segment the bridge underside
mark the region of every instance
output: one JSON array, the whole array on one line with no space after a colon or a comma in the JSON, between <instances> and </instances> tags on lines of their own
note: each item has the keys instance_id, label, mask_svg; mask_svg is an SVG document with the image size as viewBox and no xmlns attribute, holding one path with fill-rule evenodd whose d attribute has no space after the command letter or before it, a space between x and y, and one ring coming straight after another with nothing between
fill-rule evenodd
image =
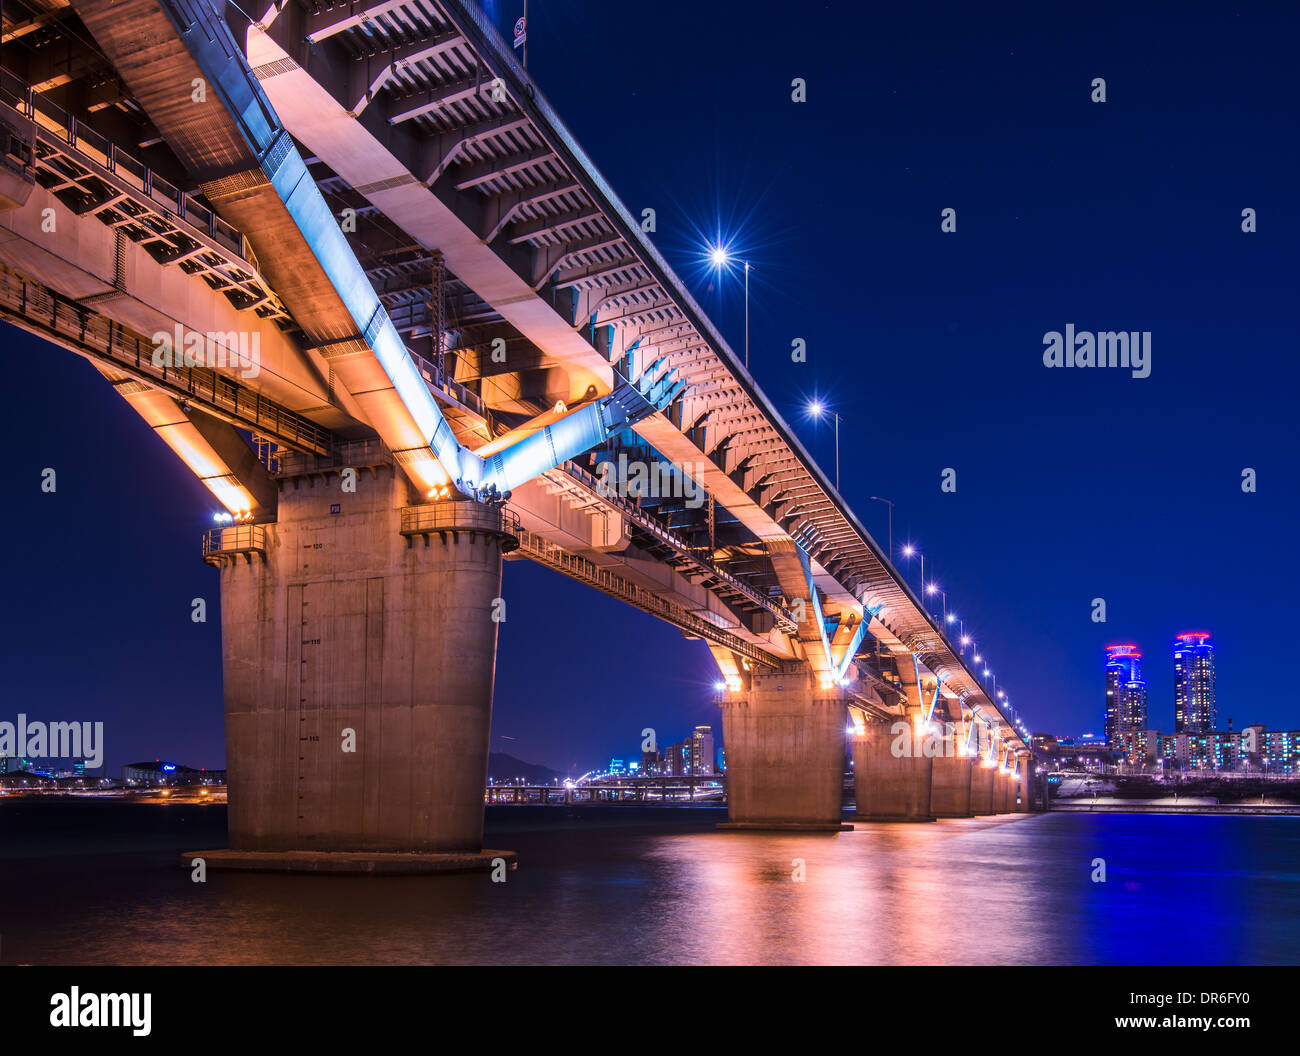
<instances>
[{"instance_id":1,"label":"bridge underside","mask_svg":"<svg viewBox=\"0 0 1300 1056\"><path fill-rule=\"evenodd\" d=\"M531 559L669 622L710 648L718 664L732 827L840 829L845 761L851 754L859 818L906 821L996 813L1030 801L1025 739L793 435L470 0L285 0L253 10L214 0L16 0L4 6L0 117L10 148L0 161L0 317L87 359L211 490L227 524L205 538L204 558L220 569L232 850L246 855L418 853L464 864L479 852L503 559ZM201 339L198 359L160 355L159 335ZM626 465L649 468L645 487L621 478Z\"/></svg>"}]
</instances>

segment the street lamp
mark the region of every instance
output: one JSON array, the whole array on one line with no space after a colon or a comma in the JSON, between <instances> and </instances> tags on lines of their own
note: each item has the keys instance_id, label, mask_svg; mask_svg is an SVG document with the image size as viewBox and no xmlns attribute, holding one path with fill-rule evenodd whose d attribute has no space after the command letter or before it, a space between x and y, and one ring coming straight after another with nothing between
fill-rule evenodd
<instances>
[{"instance_id":1,"label":"street lamp","mask_svg":"<svg viewBox=\"0 0 1300 1056\"><path fill-rule=\"evenodd\" d=\"M943 622L947 624L952 622L957 618L954 616L950 616L947 609L946 596L946 592L932 583L928 585L927 592L932 595L937 592L942 597L943 611Z\"/></svg>"},{"instance_id":2,"label":"street lamp","mask_svg":"<svg viewBox=\"0 0 1300 1056\"><path fill-rule=\"evenodd\" d=\"M909 559L913 556L918 556L920 560L921 581L923 585L925 580L924 573L924 555L917 550L914 545L909 543L904 545L902 552L903 556Z\"/></svg>"},{"instance_id":3,"label":"street lamp","mask_svg":"<svg viewBox=\"0 0 1300 1056\"><path fill-rule=\"evenodd\" d=\"M744 364L747 371L749 370L749 275L752 265L747 261L740 261L744 268ZM732 258L728 249L720 244L713 247L710 252L709 258L713 266L721 271L731 262Z\"/></svg>"},{"instance_id":4,"label":"street lamp","mask_svg":"<svg viewBox=\"0 0 1300 1056\"><path fill-rule=\"evenodd\" d=\"M932 596L937 593L941 595L943 603L943 610L946 620L946 592L942 591L935 583L928 583L925 588L927 596Z\"/></svg>"},{"instance_id":5,"label":"street lamp","mask_svg":"<svg viewBox=\"0 0 1300 1056\"><path fill-rule=\"evenodd\" d=\"M888 506L889 510L888 547L888 552L890 556L890 561L892 564L894 552L892 545L892 516L894 504L891 500L875 496L871 496L871 501L880 501Z\"/></svg>"},{"instance_id":6,"label":"street lamp","mask_svg":"<svg viewBox=\"0 0 1300 1056\"><path fill-rule=\"evenodd\" d=\"M811 416L820 420L824 414L829 413L834 417L835 425L835 486L838 493L840 489L839 454L839 427L841 418L838 412L828 410L820 400L815 399L808 404L808 411Z\"/></svg>"}]
</instances>

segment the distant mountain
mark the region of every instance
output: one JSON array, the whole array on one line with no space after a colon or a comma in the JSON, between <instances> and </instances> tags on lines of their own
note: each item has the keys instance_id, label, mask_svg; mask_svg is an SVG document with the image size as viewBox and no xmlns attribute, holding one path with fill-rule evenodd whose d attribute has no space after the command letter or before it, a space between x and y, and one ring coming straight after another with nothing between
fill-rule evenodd
<instances>
[{"instance_id":1,"label":"distant mountain","mask_svg":"<svg viewBox=\"0 0 1300 1056\"><path fill-rule=\"evenodd\" d=\"M511 782L521 778L532 784L550 784L557 778L564 779L566 775L541 765L524 762L506 753L493 752L489 756L489 776L495 783Z\"/></svg>"}]
</instances>

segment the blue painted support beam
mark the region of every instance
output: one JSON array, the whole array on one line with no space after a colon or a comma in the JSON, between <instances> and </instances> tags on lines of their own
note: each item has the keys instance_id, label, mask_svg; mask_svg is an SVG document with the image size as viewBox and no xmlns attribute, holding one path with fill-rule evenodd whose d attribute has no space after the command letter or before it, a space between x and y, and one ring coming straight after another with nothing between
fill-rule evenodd
<instances>
[{"instance_id":1,"label":"blue painted support beam","mask_svg":"<svg viewBox=\"0 0 1300 1056\"><path fill-rule=\"evenodd\" d=\"M580 408L548 426L523 438L516 443L485 459L482 486L503 494L576 456L601 445L611 436L655 412L656 406L641 395L634 386L621 381L613 392Z\"/></svg>"},{"instance_id":2,"label":"blue painted support beam","mask_svg":"<svg viewBox=\"0 0 1300 1056\"><path fill-rule=\"evenodd\" d=\"M827 625L822 609L811 569L810 557L796 539L796 549L808 589L816 625L819 631L828 668L832 671L836 682L841 681L848 666L861 643L871 619L883 609L883 604L870 607L864 606L863 618L855 630L852 638L844 654L838 662L834 661Z\"/></svg>"},{"instance_id":3,"label":"blue painted support beam","mask_svg":"<svg viewBox=\"0 0 1300 1056\"><path fill-rule=\"evenodd\" d=\"M179 7L164 2L164 10L221 101L355 325L357 333L371 349L440 465L459 490L470 494L503 493L606 441L612 434L665 407L685 386L672 371L663 372L644 395L635 385L621 384L611 393L486 459L460 445L315 183L226 26L211 5L187 3Z\"/></svg>"},{"instance_id":4,"label":"blue painted support beam","mask_svg":"<svg viewBox=\"0 0 1300 1056\"><path fill-rule=\"evenodd\" d=\"M808 589L816 627L818 628L828 666L833 670L835 666L831 659L831 651L824 618L817 589L813 577L809 557L801 544L796 540L796 550Z\"/></svg>"},{"instance_id":5,"label":"blue painted support beam","mask_svg":"<svg viewBox=\"0 0 1300 1056\"><path fill-rule=\"evenodd\" d=\"M870 622L883 608L883 603L872 607L864 607L864 613L861 621L855 630L852 638L836 669L836 682L842 680L849 664L852 660L861 644Z\"/></svg>"},{"instance_id":6,"label":"blue painted support beam","mask_svg":"<svg viewBox=\"0 0 1300 1056\"><path fill-rule=\"evenodd\" d=\"M472 489L482 480L482 461L458 442L334 217L225 23L211 4L197 3L179 7L167 2L161 6L256 158L258 167L269 181L356 326L357 333L367 342L447 476L463 489Z\"/></svg>"},{"instance_id":7,"label":"blue painted support beam","mask_svg":"<svg viewBox=\"0 0 1300 1056\"><path fill-rule=\"evenodd\" d=\"M937 679L933 695L928 707L925 718L926 723L930 722L936 708L942 683L946 680L946 676L937 676Z\"/></svg>"}]
</instances>

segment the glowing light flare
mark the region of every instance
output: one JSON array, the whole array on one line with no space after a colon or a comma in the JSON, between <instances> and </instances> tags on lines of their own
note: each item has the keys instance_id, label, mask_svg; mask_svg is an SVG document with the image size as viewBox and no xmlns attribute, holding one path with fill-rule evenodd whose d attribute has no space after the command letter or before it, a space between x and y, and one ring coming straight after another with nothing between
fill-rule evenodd
<instances>
[{"instance_id":1,"label":"glowing light flare","mask_svg":"<svg viewBox=\"0 0 1300 1056\"><path fill-rule=\"evenodd\" d=\"M201 481L212 493L217 500L227 509L235 520L247 519L255 502L251 494L230 474L206 478Z\"/></svg>"},{"instance_id":2,"label":"glowing light flare","mask_svg":"<svg viewBox=\"0 0 1300 1056\"><path fill-rule=\"evenodd\" d=\"M726 247L718 245L711 249L709 256L710 263L717 268L722 268L730 261L730 255Z\"/></svg>"},{"instance_id":3,"label":"glowing light flare","mask_svg":"<svg viewBox=\"0 0 1300 1056\"><path fill-rule=\"evenodd\" d=\"M194 474L201 479L230 475L230 469L188 421L174 426L157 427L156 432L181 459Z\"/></svg>"},{"instance_id":4,"label":"glowing light flare","mask_svg":"<svg viewBox=\"0 0 1300 1056\"><path fill-rule=\"evenodd\" d=\"M450 483L450 478L443 468L439 461L431 455L427 457L419 457L406 464L407 471L417 479L418 483L430 498L435 497L433 493L446 488Z\"/></svg>"}]
</instances>

